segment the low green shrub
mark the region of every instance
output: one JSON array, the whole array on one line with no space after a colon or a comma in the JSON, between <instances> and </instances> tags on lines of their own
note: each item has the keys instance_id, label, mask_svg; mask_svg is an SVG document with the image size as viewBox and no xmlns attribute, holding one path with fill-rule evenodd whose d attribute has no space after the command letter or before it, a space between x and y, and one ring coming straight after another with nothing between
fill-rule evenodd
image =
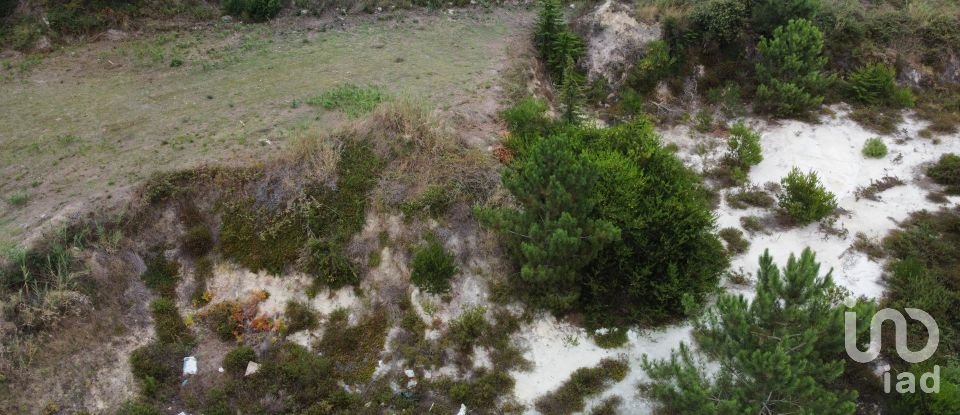
<instances>
[{"instance_id":1,"label":"low green shrub","mask_svg":"<svg viewBox=\"0 0 960 415\"><path fill-rule=\"evenodd\" d=\"M378 365L379 356L383 349L389 327L389 322L384 311L378 310L363 319L355 326L349 326L348 315L345 311L331 313L322 338L316 345L317 349L327 358L337 363L334 372L346 383L369 381Z\"/></svg>"},{"instance_id":2,"label":"low green shrub","mask_svg":"<svg viewBox=\"0 0 960 415\"><path fill-rule=\"evenodd\" d=\"M243 17L255 22L261 22L266 21L276 16L280 12L282 5L280 0L226 0L221 4L225 13L238 17Z\"/></svg>"},{"instance_id":3,"label":"low green shrub","mask_svg":"<svg viewBox=\"0 0 960 415\"><path fill-rule=\"evenodd\" d=\"M141 395L149 399L162 400L171 395L178 384L182 360L188 350L180 344L154 342L134 350L131 354L129 360L132 373L139 383Z\"/></svg>"},{"instance_id":4,"label":"low green shrub","mask_svg":"<svg viewBox=\"0 0 960 415\"><path fill-rule=\"evenodd\" d=\"M473 306L465 309L457 318L450 322L448 336L452 344L462 351L469 351L472 346L482 337L488 333L490 329L490 325L485 318L486 308L482 306Z\"/></svg>"},{"instance_id":5,"label":"low green shrub","mask_svg":"<svg viewBox=\"0 0 960 415\"><path fill-rule=\"evenodd\" d=\"M310 291L315 292L322 288L327 287L333 289L338 289L358 282L359 278L352 260L344 254L343 250L339 245L324 239L310 239L305 246L297 264L299 269L315 277L314 284Z\"/></svg>"},{"instance_id":6,"label":"low green shrub","mask_svg":"<svg viewBox=\"0 0 960 415\"><path fill-rule=\"evenodd\" d=\"M225 355L222 364L225 372L230 375L239 377L243 375L245 372L249 362L258 360L256 353L250 346L240 346L233 349Z\"/></svg>"},{"instance_id":7,"label":"low green shrub","mask_svg":"<svg viewBox=\"0 0 960 415\"><path fill-rule=\"evenodd\" d=\"M764 231L766 227L760 217L751 215L752 216L747 216L741 217L740 222L741 226L748 232L752 234Z\"/></svg>"},{"instance_id":8,"label":"low green shrub","mask_svg":"<svg viewBox=\"0 0 960 415\"><path fill-rule=\"evenodd\" d=\"M6 201L11 207L18 208L24 207L28 203L29 199L29 194L24 191L18 191L8 196Z\"/></svg>"},{"instance_id":9,"label":"low green shrub","mask_svg":"<svg viewBox=\"0 0 960 415\"><path fill-rule=\"evenodd\" d=\"M729 227L720 230L718 233L719 237L726 242L728 252L732 255L738 255L746 253L751 243L743 237L743 232L735 228Z\"/></svg>"},{"instance_id":10,"label":"low green shrub","mask_svg":"<svg viewBox=\"0 0 960 415\"><path fill-rule=\"evenodd\" d=\"M822 93L830 79L822 73L827 60L821 55L824 43L822 32L810 22L802 19L791 19L787 25L775 28L771 38L761 37L757 47L761 61L756 65L757 79L760 84L756 91L756 110L782 117L803 117L823 103Z\"/></svg>"},{"instance_id":11,"label":"low green shrub","mask_svg":"<svg viewBox=\"0 0 960 415\"><path fill-rule=\"evenodd\" d=\"M176 261L167 260L162 251L149 256L146 260L146 269L141 277L147 287L154 291L159 295L172 298L175 294L176 286L180 279L179 272L179 265Z\"/></svg>"},{"instance_id":12,"label":"low green shrub","mask_svg":"<svg viewBox=\"0 0 960 415\"><path fill-rule=\"evenodd\" d=\"M284 314L287 331L287 333L293 333L304 330L310 330L318 328L319 324L319 320L316 312L308 305L292 300L287 302Z\"/></svg>"},{"instance_id":13,"label":"low green shrub","mask_svg":"<svg viewBox=\"0 0 960 415\"><path fill-rule=\"evenodd\" d=\"M947 193L951 193L955 194L960 193L960 156L952 153L948 153L941 156L937 163L928 168L926 174L935 182L942 185L947 186Z\"/></svg>"},{"instance_id":14,"label":"low green shrub","mask_svg":"<svg viewBox=\"0 0 960 415\"><path fill-rule=\"evenodd\" d=\"M223 341L231 341L236 339L242 333L243 329L242 321L238 320L236 316L240 314L240 305L235 302L229 301L224 301L210 306L203 315L203 320L210 329Z\"/></svg>"},{"instance_id":15,"label":"low green shrub","mask_svg":"<svg viewBox=\"0 0 960 415\"><path fill-rule=\"evenodd\" d=\"M613 328L598 332L594 331L593 336L594 341L599 347L607 349L617 348L625 345L628 341L628 330L623 328Z\"/></svg>"},{"instance_id":16,"label":"low green shrub","mask_svg":"<svg viewBox=\"0 0 960 415\"><path fill-rule=\"evenodd\" d=\"M470 408L492 408L496 407L498 398L509 393L513 388L515 381L508 373L497 371L488 371L485 369L479 369L471 380L456 382L450 385L447 391L450 398L456 402L465 404Z\"/></svg>"},{"instance_id":17,"label":"low green shrub","mask_svg":"<svg viewBox=\"0 0 960 415\"><path fill-rule=\"evenodd\" d=\"M749 207L768 208L773 206L776 201L771 195L762 189L756 186L749 186L734 192L729 192L725 197L727 204L734 209L746 209Z\"/></svg>"},{"instance_id":18,"label":"low green shrub","mask_svg":"<svg viewBox=\"0 0 960 415\"><path fill-rule=\"evenodd\" d=\"M596 366L592 368L579 368L558 389L543 396L535 402L535 409L545 415L566 415L582 411L585 405L586 398L599 394L608 386L625 378L630 369L629 365L625 361L613 359L604 359Z\"/></svg>"},{"instance_id":19,"label":"low green shrub","mask_svg":"<svg viewBox=\"0 0 960 415\"><path fill-rule=\"evenodd\" d=\"M647 44L646 49L646 55L631 69L625 82L631 88L638 93L643 95L648 94L654 90L660 81L676 74L677 60L670 53L669 46L661 40L657 40Z\"/></svg>"},{"instance_id":20,"label":"low green shrub","mask_svg":"<svg viewBox=\"0 0 960 415\"><path fill-rule=\"evenodd\" d=\"M447 190L449 186L443 186L434 184L429 186L419 195L414 199L403 202L400 207L401 211L408 216L414 216L421 213L425 213L435 218L443 214L450 206L454 202L452 193Z\"/></svg>"},{"instance_id":21,"label":"low green shrub","mask_svg":"<svg viewBox=\"0 0 960 415\"><path fill-rule=\"evenodd\" d=\"M802 173L796 166L781 181L782 191L778 196L779 200L779 206L784 209L794 220L801 224L805 224L817 221L831 214L838 207L834 194L826 190L820 182L818 175L812 171L806 174Z\"/></svg>"},{"instance_id":22,"label":"low green shrub","mask_svg":"<svg viewBox=\"0 0 960 415\"><path fill-rule=\"evenodd\" d=\"M153 406L147 403L138 401L127 401L121 405L118 414L127 415L163 415L163 412L157 409Z\"/></svg>"},{"instance_id":23,"label":"low green shrub","mask_svg":"<svg viewBox=\"0 0 960 415\"><path fill-rule=\"evenodd\" d=\"M439 239L434 235L430 235L427 239L426 243L420 246L415 250L412 263L411 280L413 284L430 293L439 294L448 292L450 288L450 280L458 271L454 256L446 251Z\"/></svg>"},{"instance_id":24,"label":"low green shrub","mask_svg":"<svg viewBox=\"0 0 960 415\"><path fill-rule=\"evenodd\" d=\"M214 242L209 228L203 224L198 224L188 229L187 233L184 235L182 243L183 250L190 255L196 258L203 256L212 250Z\"/></svg>"},{"instance_id":25,"label":"low green shrub","mask_svg":"<svg viewBox=\"0 0 960 415\"><path fill-rule=\"evenodd\" d=\"M190 344L194 342L194 337L180 315L175 303L171 298L161 297L156 299L150 304L150 308L153 318L158 341L162 343L169 343Z\"/></svg>"},{"instance_id":26,"label":"low green shrub","mask_svg":"<svg viewBox=\"0 0 960 415\"><path fill-rule=\"evenodd\" d=\"M911 107L916 103L910 90L905 88L897 88L895 70L891 67L881 64L870 64L851 73L848 79L851 99L860 104L872 106L884 106L898 108Z\"/></svg>"},{"instance_id":27,"label":"low green shrub","mask_svg":"<svg viewBox=\"0 0 960 415\"><path fill-rule=\"evenodd\" d=\"M885 157L888 153L888 149L885 143L879 137L875 137L867 140L864 145L862 152L865 157L872 158L881 158Z\"/></svg>"}]
</instances>

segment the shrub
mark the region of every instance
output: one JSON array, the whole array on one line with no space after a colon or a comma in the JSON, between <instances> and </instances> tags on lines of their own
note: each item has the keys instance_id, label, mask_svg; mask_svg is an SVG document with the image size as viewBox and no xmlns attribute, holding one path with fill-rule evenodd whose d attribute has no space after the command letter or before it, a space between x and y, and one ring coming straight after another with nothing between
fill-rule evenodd
<instances>
[{"instance_id":1,"label":"shrub","mask_svg":"<svg viewBox=\"0 0 960 415\"><path fill-rule=\"evenodd\" d=\"M230 375L235 376L242 376L245 372L249 362L257 360L256 352L250 346L240 346L233 349L224 356L222 364L225 372Z\"/></svg>"},{"instance_id":2,"label":"shrub","mask_svg":"<svg viewBox=\"0 0 960 415\"><path fill-rule=\"evenodd\" d=\"M712 234L713 222L708 195L699 176L686 168L676 155L663 148L649 121L644 119L606 129L568 127L534 143L528 155L517 159L503 175L503 184L516 199L518 209L507 208L477 211L480 221L497 229L507 242L509 251L520 265L520 272L512 281L518 294L532 304L559 313L580 310L599 328L647 321L659 321L682 309L680 299L683 294L702 295L716 284L727 261L721 242Z\"/></svg>"},{"instance_id":3,"label":"shrub","mask_svg":"<svg viewBox=\"0 0 960 415\"><path fill-rule=\"evenodd\" d=\"M319 325L317 314L311 307L305 304L291 300L287 302L284 314L287 331L289 333L294 333L303 330L309 330L316 329Z\"/></svg>"},{"instance_id":4,"label":"shrub","mask_svg":"<svg viewBox=\"0 0 960 415\"><path fill-rule=\"evenodd\" d=\"M348 285L356 284L359 280L352 260L344 254L340 246L330 241L323 239L309 239L298 261L298 269L315 276L313 290L323 287L328 287L332 289L338 289Z\"/></svg>"},{"instance_id":5,"label":"shrub","mask_svg":"<svg viewBox=\"0 0 960 415\"><path fill-rule=\"evenodd\" d=\"M266 21L274 17L278 14L282 7L280 0L225 0L223 3L224 12L230 15L247 18L255 22L261 22Z\"/></svg>"},{"instance_id":6,"label":"shrub","mask_svg":"<svg viewBox=\"0 0 960 415\"><path fill-rule=\"evenodd\" d=\"M163 412L146 403L137 401L127 401L121 405L118 414L127 415L163 415Z\"/></svg>"},{"instance_id":7,"label":"shrub","mask_svg":"<svg viewBox=\"0 0 960 415\"><path fill-rule=\"evenodd\" d=\"M355 326L349 326L346 313L332 313L326 326L323 336L316 346L327 358L337 363L334 371L347 383L366 381L370 379L377 367L380 354L383 349L389 327L389 323L386 313L381 310L376 310L370 315L363 319Z\"/></svg>"},{"instance_id":8,"label":"shrub","mask_svg":"<svg viewBox=\"0 0 960 415\"><path fill-rule=\"evenodd\" d=\"M163 297L155 299L151 304L150 308L154 321L156 334L158 339L161 343L173 343L188 344L193 343L194 339L192 334L185 324L173 300Z\"/></svg>"},{"instance_id":9,"label":"shrub","mask_svg":"<svg viewBox=\"0 0 960 415\"><path fill-rule=\"evenodd\" d=\"M469 351L476 341L487 334L490 330L490 326L485 317L486 308L478 305L466 308L457 318L450 322L448 336L450 340L456 347L462 351Z\"/></svg>"},{"instance_id":10,"label":"shrub","mask_svg":"<svg viewBox=\"0 0 960 415\"><path fill-rule=\"evenodd\" d=\"M760 217L756 216L745 216L740 219L741 225L744 229L752 234L763 231L765 227Z\"/></svg>"},{"instance_id":11,"label":"shrub","mask_svg":"<svg viewBox=\"0 0 960 415\"><path fill-rule=\"evenodd\" d=\"M812 19L820 8L821 4L821 0L755 0L750 2L751 8L751 28L758 34L768 35L776 30L775 28L786 24L790 21L796 19Z\"/></svg>"},{"instance_id":12,"label":"shrub","mask_svg":"<svg viewBox=\"0 0 960 415\"><path fill-rule=\"evenodd\" d=\"M450 288L450 280L457 272L454 256L446 251L436 235L430 235L425 244L417 248L414 254L412 265L411 280L416 286L430 293L439 294L448 292Z\"/></svg>"},{"instance_id":13,"label":"shrub","mask_svg":"<svg viewBox=\"0 0 960 415\"><path fill-rule=\"evenodd\" d=\"M805 224L819 220L831 214L837 207L834 194L826 190L822 185L816 173L812 171L806 174L802 173L798 168L794 167L781 181L783 191L778 195L780 207L786 210L789 215L800 224Z\"/></svg>"},{"instance_id":14,"label":"shrub","mask_svg":"<svg viewBox=\"0 0 960 415\"><path fill-rule=\"evenodd\" d=\"M733 44L739 36L747 18L747 5L741 0L710 0L698 2L691 13L690 18L696 27L697 31L702 34L705 42L714 42L722 46L727 46Z\"/></svg>"},{"instance_id":15,"label":"shrub","mask_svg":"<svg viewBox=\"0 0 960 415\"><path fill-rule=\"evenodd\" d=\"M599 394L611 384L623 380L631 368L625 361L613 359L603 359L595 368L580 368L573 372L568 380L561 385L558 389L545 395L537 400L535 404L536 410L545 415L564 415L582 411L585 405L586 398Z\"/></svg>"},{"instance_id":16,"label":"shrub","mask_svg":"<svg viewBox=\"0 0 960 415\"><path fill-rule=\"evenodd\" d=\"M236 340L237 336L242 335L243 327L242 322L239 318L240 314L240 305L234 302L228 301L224 301L213 305L208 308L204 315L204 320L212 331L223 341L227 341Z\"/></svg>"},{"instance_id":17,"label":"shrub","mask_svg":"<svg viewBox=\"0 0 960 415\"><path fill-rule=\"evenodd\" d=\"M947 186L947 193L960 193L960 156L952 153L948 153L941 156L937 163L927 169L927 176L931 178L936 183Z\"/></svg>"},{"instance_id":18,"label":"shrub","mask_svg":"<svg viewBox=\"0 0 960 415\"><path fill-rule=\"evenodd\" d=\"M207 254L213 248L213 239L209 228L203 224L199 224L190 228L185 235L182 244L185 252L194 257L200 257Z\"/></svg>"},{"instance_id":19,"label":"shrub","mask_svg":"<svg viewBox=\"0 0 960 415\"><path fill-rule=\"evenodd\" d=\"M162 252L158 252L146 258L146 269L141 277L147 287L162 296L173 297L175 293L176 285L179 280L179 265L174 261L168 261Z\"/></svg>"},{"instance_id":20,"label":"shrub","mask_svg":"<svg viewBox=\"0 0 960 415\"><path fill-rule=\"evenodd\" d=\"M724 163L730 171L731 178L736 182L741 183L747 181L747 175L752 167L758 164L763 160L759 133L751 129L741 122L737 122L731 129L728 141L728 150L723 160Z\"/></svg>"},{"instance_id":21,"label":"shrub","mask_svg":"<svg viewBox=\"0 0 960 415\"><path fill-rule=\"evenodd\" d=\"M501 116L506 124L512 136L507 141L507 146L511 148L515 153L524 150L520 146L512 145L515 137L520 138L541 136L546 134L552 122L546 114L548 107L544 102L535 98L525 98L501 112Z\"/></svg>"},{"instance_id":22,"label":"shrub","mask_svg":"<svg viewBox=\"0 0 960 415\"><path fill-rule=\"evenodd\" d=\"M858 103L868 105L879 105L896 108L913 107L914 99L909 89L903 88L897 88L896 83L895 70L891 67L881 64L870 64L853 72L848 78L851 98Z\"/></svg>"},{"instance_id":23,"label":"shrub","mask_svg":"<svg viewBox=\"0 0 960 415\"><path fill-rule=\"evenodd\" d=\"M733 255L738 255L746 253L751 243L743 237L743 232L735 228L729 227L720 230L718 234L726 243L728 252Z\"/></svg>"},{"instance_id":24,"label":"shrub","mask_svg":"<svg viewBox=\"0 0 960 415\"><path fill-rule=\"evenodd\" d=\"M508 373L497 371L491 371L481 368L476 371L474 378L468 381L456 382L451 385L447 391L450 398L456 402L465 404L470 408L493 408L497 406L497 401L500 396L507 394L513 389L515 381Z\"/></svg>"},{"instance_id":25,"label":"shrub","mask_svg":"<svg viewBox=\"0 0 960 415\"><path fill-rule=\"evenodd\" d=\"M570 61L575 62L583 55L585 47L582 40L576 35L567 29L563 13L563 8L558 0L541 0L541 7L534 31L534 44L538 51L541 58L546 64L556 84L561 84L564 76L563 72Z\"/></svg>"},{"instance_id":26,"label":"shrub","mask_svg":"<svg viewBox=\"0 0 960 415\"><path fill-rule=\"evenodd\" d=\"M827 59L822 56L823 42L823 35L816 26L804 19L791 19L788 24L777 28L771 38L762 37L757 45L761 61L756 65L757 79L760 84L757 90L758 109L778 116L801 116L818 107L824 101L820 94L829 80L821 74Z\"/></svg>"},{"instance_id":27,"label":"shrub","mask_svg":"<svg viewBox=\"0 0 960 415\"><path fill-rule=\"evenodd\" d=\"M768 208L774 205L775 199L762 189L755 186L750 186L735 192L728 193L725 198L728 205L735 209L746 209L751 206L761 208Z\"/></svg>"},{"instance_id":28,"label":"shrub","mask_svg":"<svg viewBox=\"0 0 960 415\"><path fill-rule=\"evenodd\" d=\"M139 381L142 395L146 398L160 400L169 395L178 383L179 372L186 349L176 344L155 342L134 350L131 354L129 360L132 374Z\"/></svg>"},{"instance_id":29,"label":"shrub","mask_svg":"<svg viewBox=\"0 0 960 415\"><path fill-rule=\"evenodd\" d=\"M16 208L20 208L26 205L29 200L29 196L27 192L23 191L19 191L9 195L6 201L12 207Z\"/></svg>"},{"instance_id":30,"label":"shrub","mask_svg":"<svg viewBox=\"0 0 960 415\"><path fill-rule=\"evenodd\" d=\"M663 40L656 40L647 44L646 49L646 55L639 61L635 65L630 71L626 83L632 89L641 94L646 94L652 92L660 81L676 73L676 59L671 56L669 47Z\"/></svg>"},{"instance_id":31,"label":"shrub","mask_svg":"<svg viewBox=\"0 0 960 415\"><path fill-rule=\"evenodd\" d=\"M888 154L888 150L885 144L882 139L876 137L867 140L864 145L862 152L865 157L872 158L883 158Z\"/></svg>"},{"instance_id":32,"label":"shrub","mask_svg":"<svg viewBox=\"0 0 960 415\"><path fill-rule=\"evenodd\" d=\"M406 201L401 204L400 208L403 213L408 216L413 216L422 213L426 213L432 217L436 217L444 213L454 201L453 196L449 190L444 186L434 184L429 186L415 199Z\"/></svg>"}]
</instances>

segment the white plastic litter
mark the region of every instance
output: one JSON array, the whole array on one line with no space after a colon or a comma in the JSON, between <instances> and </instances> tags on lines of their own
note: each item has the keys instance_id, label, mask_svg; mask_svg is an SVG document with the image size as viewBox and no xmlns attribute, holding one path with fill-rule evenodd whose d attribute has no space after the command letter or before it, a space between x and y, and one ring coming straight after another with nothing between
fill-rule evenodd
<instances>
[{"instance_id":1,"label":"white plastic litter","mask_svg":"<svg viewBox=\"0 0 960 415\"><path fill-rule=\"evenodd\" d=\"M198 370L197 361L194 356L188 356L183 359L183 375L193 375L197 374Z\"/></svg>"},{"instance_id":2,"label":"white plastic litter","mask_svg":"<svg viewBox=\"0 0 960 415\"><path fill-rule=\"evenodd\" d=\"M259 370L260 366L257 362L249 361L244 376L249 376L255 373Z\"/></svg>"},{"instance_id":3,"label":"white plastic litter","mask_svg":"<svg viewBox=\"0 0 960 415\"><path fill-rule=\"evenodd\" d=\"M467 411L467 406L466 408L465 404L461 404L461 406L459 412L458 411L457 415L466 415Z\"/></svg>"},{"instance_id":4,"label":"white plastic litter","mask_svg":"<svg viewBox=\"0 0 960 415\"><path fill-rule=\"evenodd\" d=\"M219 373L224 373L224 371L225 371L223 367L219 367L218 370Z\"/></svg>"},{"instance_id":5,"label":"white plastic litter","mask_svg":"<svg viewBox=\"0 0 960 415\"><path fill-rule=\"evenodd\" d=\"M411 378L415 377L415 374L414 370L410 369L407 369L404 371L406 376L409 378Z\"/></svg>"}]
</instances>

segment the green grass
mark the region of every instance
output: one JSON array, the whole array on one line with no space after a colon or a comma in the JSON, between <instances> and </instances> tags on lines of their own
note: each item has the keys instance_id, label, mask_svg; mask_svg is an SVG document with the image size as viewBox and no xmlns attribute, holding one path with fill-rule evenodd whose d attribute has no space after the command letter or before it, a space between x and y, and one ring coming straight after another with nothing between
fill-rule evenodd
<instances>
[{"instance_id":1,"label":"green grass","mask_svg":"<svg viewBox=\"0 0 960 415\"><path fill-rule=\"evenodd\" d=\"M351 117L355 118L370 112L378 105L386 99L384 92L378 87L362 87L350 84L338 85L324 92L305 101L309 105L316 106L320 106L328 110L337 110L346 114Z\"/></svg>"},{"instance_id":2,"label":"green grass","mask_svg":"<svg viewBox=\"0 0 960 415\"><path fill-rule=\"evenodd\" d=\"M28 203L29 199L29 194L24 191L19 191L10 195L7 199L7 203L11 206L15 208L22 208Z\"/></svg>"}]
</instances>

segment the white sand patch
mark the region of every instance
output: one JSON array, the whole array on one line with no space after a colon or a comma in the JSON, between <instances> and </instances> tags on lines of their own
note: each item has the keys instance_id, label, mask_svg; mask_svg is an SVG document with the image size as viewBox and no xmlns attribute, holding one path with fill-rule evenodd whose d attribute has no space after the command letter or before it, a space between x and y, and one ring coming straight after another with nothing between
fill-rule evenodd
<instances>
[{"instance_id":1,"label":"white sand patch","mask_svg":"<svg viewBox=\"0 0 960 415\"><path fill-rule=\"evenodd\" d=\"M339 308L344 308L355 311L363 307L352 286L333 291L326 289L319 291L313 299L309 298L306 293L312 282L312 277L301 273L278 276L271 275L265 272L254 272L228 262L222 262L215 266L213 276L208 283L208 289L215 293L211 303L229 300L244 300L257 291L265 290L270 296L260 304L260 311L266 315L273 317L281 316L288 301L293 300L309 305L322 314L328 314ZM355 313L350 313L352 321Z\"/></svg>"},{"instance_id":2,"label":"white sand patch","mask_svg":"<svg viewBox=\"0 0 960 415\"><path fill-rule=\"evenodd\" d=\"M882 136L866 130L847 118L842 108L833 108L840 115L817 124L792 121L770 124L755 120L747 120L761 131L764 160L750 172L750 181L755 184L778 182L793 166L818 172L825 187L836 194L839 207L848 212L838 217L836 227L849 231L845 238L824 235L816 224L752 236L744 234L752 242L748 252L732 259L731 270L744 269L753 279L759 255L767 248L780 266L785 264L789 255L809 246L817 253L823 273L832 268L835 281L849 289L853 294L876 298L882 295L882 264L870 261L866 255L849 249L855 234L861 232L872 238L881 238L912 212L924 209L935 210L941 206L926 200L924 165L937 160L943 153L960 153L960 136L941 137L940 145L916 135L926 124L909 118L901 127L901 131L892 136ZM534 363L533 371L515 373L517 399L528 406L528 413L535 414L533 403L538 397L555 389L577 368L594 366L603 358L624 355L632 368L627 377L599 396L588 401L588 410L606 396L617 395L624 399L621 414L652 414L652 403L637 395L637 383L647 379L639 364L644 354L657 359L665 358L683 342L690 343L691 326L685 324L652 331L628 331L629 343L619 349L607 350L597 347L584 330L545 316L523 327L516 337L527 348L526 357ZM726 148L725 139L711 136L697 137L684 125L662 131L665 143L675 143L679 149L678 156L689 166L699 171L719 158ZM856 200L855 191L884 176L897 176L906 184L881 192L880 201ZM764 216L770 212L760 209L735 210L722 201L716 212L718 228L740 226L739 219L750 214ZM865 140L881 136L890 153L883 159L866 159L861 152ZM697 154L698 143L712 141L718 144L712 152ZM751 297L753 288L739 287L733 290ZM950 197L951 203L956 203L960 198Z\"/></svg>"}]
</instances>

